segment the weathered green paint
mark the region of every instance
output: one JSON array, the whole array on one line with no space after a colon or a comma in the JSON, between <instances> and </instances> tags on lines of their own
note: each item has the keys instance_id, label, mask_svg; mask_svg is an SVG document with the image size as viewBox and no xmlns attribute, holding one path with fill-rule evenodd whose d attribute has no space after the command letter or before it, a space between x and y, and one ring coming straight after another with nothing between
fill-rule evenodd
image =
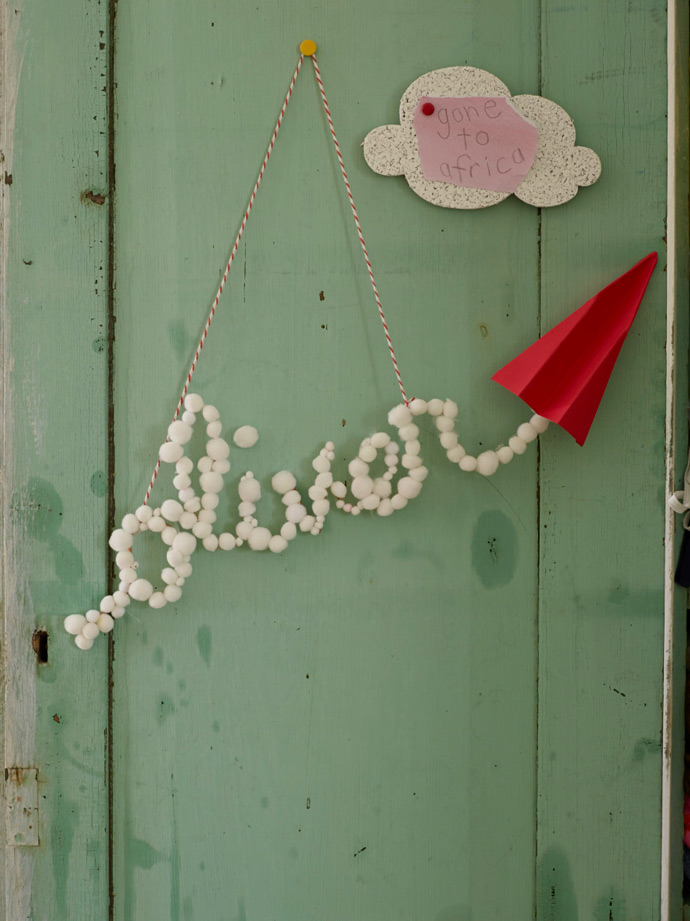
<instances>
[{"instance_id":1,"label":"weathered green paint","mask_svg":"<svg viewBox=\"0 0 690 921\"><path fill-rule=\"evenodd\" d=\"M105 118L107 10L95 1L69 0L69 13L43 1L21 11L15 52L25 50L17 106L8 262L8 329L14 358L5 413L14 426L14 459L6 470L10 555L20 609L10 621L6 713L16 715L12 674L31 675L36 697L26 738L11 757L36 759L44 789L39 849L6 849L17 876L33 863L33 903L7 918L107 918L106 678L104 645L83 656L55 628L47 667L34 666L30 632L97 601L105 587L105 503L113 488L119 516L138 505L296 59L297 41L312 34L407 387L412 394L457 398L465 446L493 445L525 418L524 406L488 380L493 371L652 248L663 254L666 138L665 5L564 7L536 2L312 5L272 0L261 8L213 3L116 3L116 198L99 206L83 192L107 192ZM330 516L320 538L300 536L284 555L199 553L182 602L159 612L138 611L118 625L114 642L113 909L117 921L304 919L476 921L498 917L611 921L658 917L663 601L665 278L658 269L584 449L556 428L525 456L487 481L452 470L427 422L421 439L432 470L420 499L389 520ZM397 392L309 65L301 75L194 385L220 408L226 427L255 423L262 437L251 451L233 450L232 486L247 467L263 480L285 466L306 483L314 450L331 437L343 472L363 436L382 424ZM402 180L381 179L366 168L359 145L367 130L396 118L400 93L424 70L465 62L494 71L516 93L540 92L562 104L575 120L579 140L602 155L603 178L567 205L541 213L513 199L479 213L441 211L415 197ZM116 478L107 483L106 221L113 203L116 265L114 379ZM160 545L142 537L142 569L163 563ZM259 513L277 521L279 503L266 492ZM172 490L162 475L151 500L159 504Z\"/></svg>"},{"instance_id":2,"label":"weathered green paint","mask_svg":"<svg viewBox=\"0 0 690 921\"><path fill-rule=\"evenodd\" d=\"M7 847L2 853L0 916L12 921L106 917L108 891L107 779L104 773L107 720L106 644L89 660L75 655L62 630L63 617L98 599L106 578L106 489L93 488L93 473L106 467L107 351L91 348L106 328L107 210L82 201L83 191L102 191L107 184L106 57L107 8L93 0L77 0L66 5L47 2L2 4L4 133L2 148L5 247L0 268L4 278L3 340L4 622L3 765L39 768L39 847ZM34 629L48 630L48 664L38 665L31 644Z\"/></svg>"}]
</instances>

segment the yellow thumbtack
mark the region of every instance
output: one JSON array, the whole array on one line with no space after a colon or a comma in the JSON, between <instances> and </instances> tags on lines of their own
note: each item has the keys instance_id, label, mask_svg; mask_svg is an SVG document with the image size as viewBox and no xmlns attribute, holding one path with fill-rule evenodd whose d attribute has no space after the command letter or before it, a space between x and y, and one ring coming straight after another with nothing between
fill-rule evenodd
<instances>
[{"instance_id":1,"label":"yellow thumbtack","mask_svg":"<svg viewBox=\"0 0 690 921\"><path fill-rule=\"evenodd\" d=\"M307 39L302 41L299 47L301 53L306 56L311 56L315 54L316 48L316 43L312 40Z\"/></svg>"}]
</instances>

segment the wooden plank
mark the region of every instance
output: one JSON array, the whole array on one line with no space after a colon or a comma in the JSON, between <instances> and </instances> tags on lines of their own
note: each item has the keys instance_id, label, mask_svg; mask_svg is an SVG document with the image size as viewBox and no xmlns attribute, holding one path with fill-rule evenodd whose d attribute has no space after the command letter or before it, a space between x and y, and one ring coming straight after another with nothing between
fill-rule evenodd
<instances>
[{"instance_id":1,"label":"wooden plank","mask_svg":"<svg viewBox=\"0 0 690 921\"><path fill-rule=\"evenodd\" d=\"M106 651L104 645L89 659L78 652L62 629L63 616L91 605L104 584L106 515L105 487L107 394L106 339L107 206L88 199L107 192L106 61L107 6L93 0L73 0L68 4L3 2L3 235L2 258L3 395L3 658L2 745L10 792L13 767L37 771L39 815L38 847L27 847L18 839L6 848L1 834L4 918L105 918L108 898L108 844L105 754L107 718ZM39 664L31 639L34 631L45 631L44 664Z\"/></svg>"},{"instance_id":2,"label":"wooden plank","mask_svg":"<svg viewBox=\"0 0 690 921\"><path fill-rule=\"evenodd\" d=\"M672 494L682 477L685 466L688 431L688 378L687 345L689 340L690 304L687 257L690 236L688 207L689 184L688 161L690 144L687 114L689 97L688 52L690 45L689 9L685 3L669 4L668 45L668 69L667 284L667 377L666 450L667 492ZM685 755L685 718L687 593L674 585L673 579L682 531L676 515L668 509L664 544L666 550L664 652L664 705L662 778L661 919L665 921L680 915L684 870L678 843L683 835L683 814Z\"/></svg>"},{"instance_id":3,"label":"wooden plank","mask_svg":"<svg viewBox=\"0 0 690 921\"><path fill-rule=\"evenodd\" d=\"M115 916L123 921L163 917L442 919L499 917L509 903L514 917L531 917L534 899L536 592L536 451L488 482L452 471L425 423L424 442L432 470L422 497L392 520L347 520L332 513L321 538L302 537L280 558L238 551L225 558L199 553L181 604L128 617L115 636ZM435 67L469 63L495 70L517 93L538 89L537 6L532 2L504 4L499 34L494 11L479 5L353 2L346 7L270 2L260 12L239 5L136 3L118 3L117 251L118 255L116 380L117 506L121 515L139 503L191 355L296 59L296 44L310 34L319 42L320 63L407 386L412 393L458 398L467 445L498 443L524 419L524 407L489 382L490 374L537 335L538 214L515 200L474 215L437 209L416 198L401 180L382 179L365 168L359 144L369 129L396 119L400 94L418 75ZM339 471L399 398L309 68L301 75L195 383L219 407L228 430L250 421L262 436L246 458L234 450L233 482L248 465L262 481L286 465L305 481L312 453L328 437L336 441ZM153 548L141 565L159 567L164 555ZM157 483L154 505L172 493ZM261 515L277 514L268 498Z\"/></svg>"},{"instance_id":4,"label":"wooden plank","mask_svg":"<svg viewBox=\"0 0 690 921\"><path fill-rule=\"evenodd\" d=\"M585 9L545 7L542 34L543 94L560 101L574 117L580 139L602 153L603 173L592 200L579 197L571 205L544 213L542 231L542 324L548 328L652 249L660 251L660 264L622 354L584 450L578 452L564 433L543 442L540 483L539 747L537 917L547 919L657 917L659 910L661 724L663 635L665 342L666 334L664 251L666 175L666 18L664 4L651 2L627 9L606 3Z\"/></svg>"}]
</instances>

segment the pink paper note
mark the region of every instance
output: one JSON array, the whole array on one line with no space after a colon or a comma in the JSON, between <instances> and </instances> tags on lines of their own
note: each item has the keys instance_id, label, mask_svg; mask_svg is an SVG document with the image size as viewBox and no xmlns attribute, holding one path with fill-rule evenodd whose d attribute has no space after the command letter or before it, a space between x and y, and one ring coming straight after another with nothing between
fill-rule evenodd
<instances>
[{"instance_id":1,"label":"pink paper note","mask_svg":"<svg viewBox=\"0 0 690 921\"><path fill-rule=\"evenodd\" d=\"M512 193L525 178L532 165L538 149L538 132L536 126L517 111L506 97L432 97L424 96L419 99L413 122L417 137L422 170L427 179L472 188Z\"/></svg>"}]
</instances>

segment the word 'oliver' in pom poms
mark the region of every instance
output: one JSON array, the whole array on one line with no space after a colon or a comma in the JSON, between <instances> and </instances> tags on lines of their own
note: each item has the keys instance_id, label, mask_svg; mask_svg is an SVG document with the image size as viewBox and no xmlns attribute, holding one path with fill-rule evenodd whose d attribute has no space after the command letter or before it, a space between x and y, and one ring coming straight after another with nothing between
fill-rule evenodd
<instances>
[{"instance_id":1,"label":"word 'oliver' in pom poms","mask_svg":"<svg viewBox=\"0 0 690 921\"><path fill-rule=\"evenodd\" d=\"M219 531L215 528L220 493L230 470L230 445L223 438L219 411L196 394L186 395L182 416L169 425L167 441L159 449L160 462L176 467L172 482L178 497L166 499L157 509L144 504L122 518L121 526L110 534L109 545L115 551L120 581L116 591L103 597L97 608L65 618L65 628L82 650L90 649L100 633L109 633L132 600L146 603L155 610L180 600L183 586L192 573L192 558L200 543L206 551L229 551L244 545L255 551L283 552L299 532L320 535L334 498L336 508L356 517L366 510L387 518L419 495L428 473L421 456L419 416L431 416L448 459L462 471L489 476L518 455L548 427L548 420L537 415L521 425L506 444L473 457L459 442L455 427L459 407L451 400L434 399L427 401L417 398L393 408L388 415L388 423L397 430L399 442L385 432L377 432L362 440L358 453L347 465L348 480L335 480L330 468L335 458L334 443L328 441L313 460L314 482L308 489L309 504L304 501L294 474L284 469L272 476L271 487L282 499L285 520L277 534L259 523L256 514L262 486L250 470L239 479L238 521L233 530ZM161 571L158 587L142 576L132 548L136 537L145 531L156 533L167 547L167 566ZM206 424L206 451L195 464L186 452L199 416ZM260 437L254 426L244 425L235 430L232 441L240 448L254 446ZM199 496L191 478L195 466L198 473ZM381 459L382 474L375 475L372 468Z\"/></svg>"}]
</instances>

